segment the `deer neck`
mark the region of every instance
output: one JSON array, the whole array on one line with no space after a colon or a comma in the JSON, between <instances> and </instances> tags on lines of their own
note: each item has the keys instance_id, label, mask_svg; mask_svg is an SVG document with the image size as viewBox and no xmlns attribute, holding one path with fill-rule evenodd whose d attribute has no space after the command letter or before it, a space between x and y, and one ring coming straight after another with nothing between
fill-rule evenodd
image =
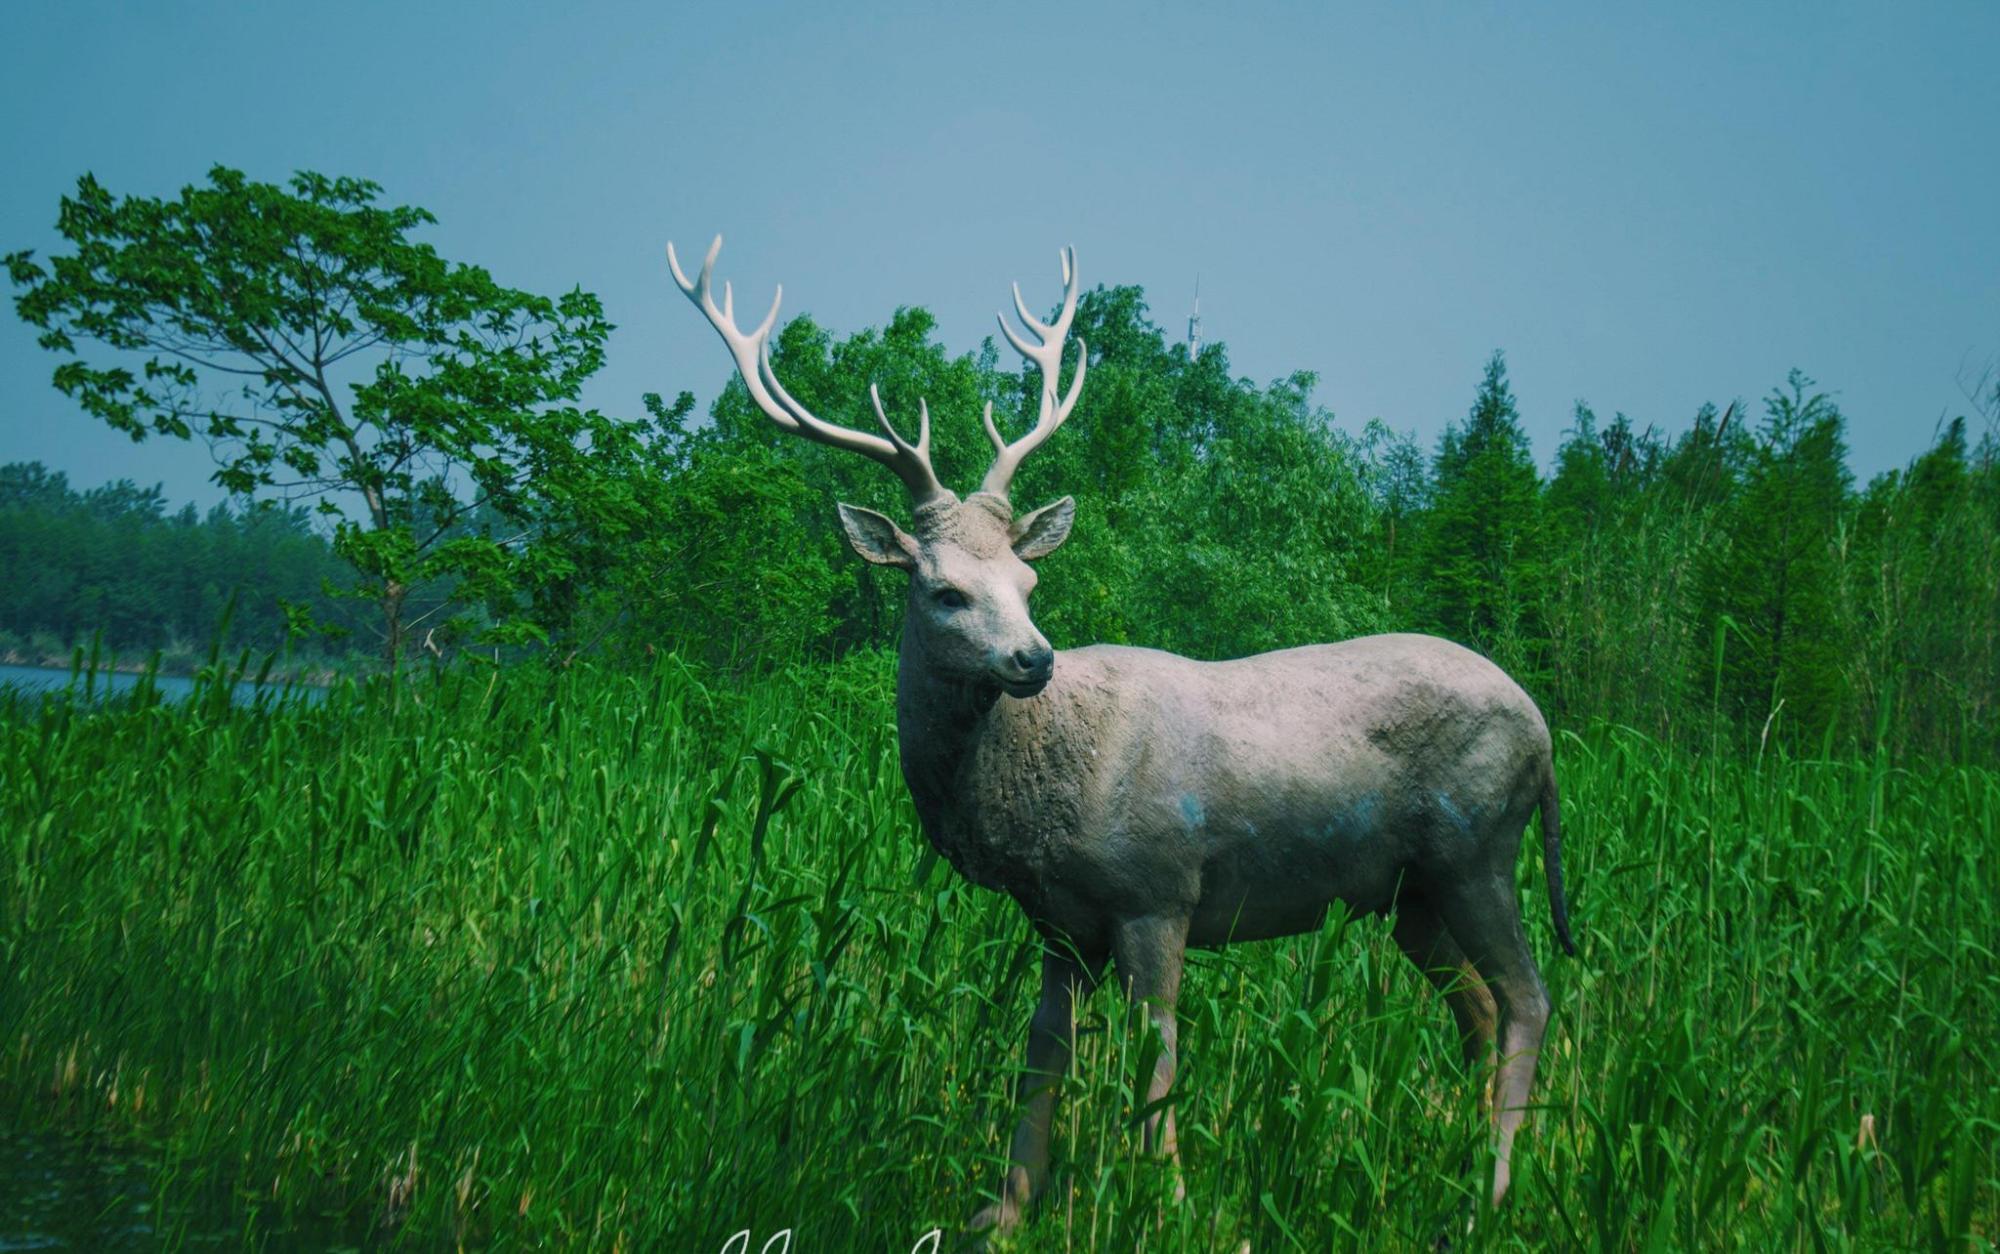
<instances>
[{"instance_id":1,"label":"deer neck","mask_svg":"<svg viewBox=\"0 0 2000 1254\"><path fill-rule=\"evenodd\" d=\"M940 677L932 665L919 634L907 616L899 652L897 703L899 739L904 775L921 817L929 824L936 822L953 801L958 775L982 730L987 726L1001 695L998 687Z\"/></svg>"},{"instance_id":2,"label":"deer neck","mask_svg":"<svg viewBox=\"0 0 2000 1254\"><path fill-rule=\"evenodd\" d=\"M1078 827L1082 789L1095 755L1088 726L1076 718L1072 700L1050 689L1030 700L1004 699L998 687L940 679L908 627L899 657L898 728L903 773L928 843L962 875L982 887L1010 893L1036 918L1044 911L1051 865Z\"/></svg>"}]
</instances>

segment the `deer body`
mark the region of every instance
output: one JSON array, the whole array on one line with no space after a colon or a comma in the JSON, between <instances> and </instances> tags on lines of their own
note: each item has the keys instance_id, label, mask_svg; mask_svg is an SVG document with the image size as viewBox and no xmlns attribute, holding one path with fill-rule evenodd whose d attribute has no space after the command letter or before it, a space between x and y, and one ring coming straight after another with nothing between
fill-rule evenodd
<instances>
[{"instance_id":1,"label":"deer body","mask_svg":"<svg viewBox=\"0 0 2000 1254\"><path fill-rule=\"evenodd\" d=\"M974 1228L1012 1228L1045 1184L1056 1087L1071 1060L1075 999L1090 992L1110 964L1134 1010L1158 1031L1162 1046L1146 1095L1155 1104L1171 1090L1177 1055L1176 1003L1185 949L1314 930L1332 905L1393 914L1395 940L1451 1006L1469 1060L1499 1059L1491 1094L1497 1146L1493 1199L1503 1198L1548 1015L1548 999L1522 929L1513 871L1523 827L1538 808L1557 936L1570 949L1561 884L1556 793L1548 730L1533 701L1496 666L1468 650L1431 636L1385 635L1207 663L1147 649L1098 645L1055 653L1028 615L1034 562L1063 543L1075 515L1070 497L1017 517L1006 495L1015 470L1065 419L1078 399L1089 357L1080 343L1069 388L1059 388L1064 342L1077 300L1073 255L1064 253L1065 301L1053 323L1036 321L1015 289L1015 306L1033 341L1000 320L1010 344L1041 368L1041 399L1035 428L1011 444L984 413L996 458L980 489L962 500L939 483L929 461L927 405L914 445L898 434L871 388L881 436L823 422L787 393L773 371L767 347L779 305L748 335L737 328L728 287L717 304L711 278L719 237L692 282L668 248L674 279L722 336L754 401L784 430L876 459L907 485L915 511L911 533L877 512L840 504L842 527L862 558L909 573L896 695L902 768L928 840L968 880L1014 896L1045 940L1040 999L1029 1026L1024 1102L999 1199L973 1219ZM1172 1107L1146 1117L1145 1146L1175 1155Z\"/></svg>"},{"instance_id":2,"label":"deer body","mask_svg":"<svg viewBox=\"0 0 2000 1254\"><path fill-rule=\"evenodd\" d=\"M996 689L946 691L909 666L899 676L898 709L903 770L930 843L967 879L1013 896L1045 936L1102 962L1117 920L1173 910L1186 915L1191 947L1269 938L1317 928L1336 900L1357 913L1386 912L1401 895L1421 894L1429 881L1512 870L1519 837L1549 781L1550 744L1542 718L1526 694L1485 658L1435 637L1384 635L1221 662L1200 662L1149 649L1100 646L1057 652L1051 683L1032 699L1008 699Z\"/></svg>"}]
</instances>

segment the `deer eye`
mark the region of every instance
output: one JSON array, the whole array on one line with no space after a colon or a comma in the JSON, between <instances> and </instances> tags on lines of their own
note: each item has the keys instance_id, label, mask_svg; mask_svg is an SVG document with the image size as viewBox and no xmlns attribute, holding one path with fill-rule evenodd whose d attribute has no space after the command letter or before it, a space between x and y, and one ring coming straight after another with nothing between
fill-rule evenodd
<instances>
[{"instance_id":1,"label":"deer eye","mask_svg":"<svg viewBox=\"0 0 2000 1254\"><path fill-rule=\"evenodd\" d=\"M954 609L965 609L969 604L968 598L961 592L954 588L945 588L937 591L934 595L936 601L947 608Z\"/></svg>"}]
</instances>

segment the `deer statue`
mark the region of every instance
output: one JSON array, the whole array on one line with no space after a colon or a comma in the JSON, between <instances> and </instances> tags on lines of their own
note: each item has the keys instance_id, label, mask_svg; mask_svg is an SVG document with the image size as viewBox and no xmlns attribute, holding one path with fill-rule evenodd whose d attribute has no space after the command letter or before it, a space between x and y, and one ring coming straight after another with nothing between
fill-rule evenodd
<instances>
[{"instance_id":1,"label":"deer statue","mask_svg":"<svg viewBox=\"0 0 2000 1254\"><path fill-rule=\"evenodd\" d=\"M673 278L721 335L754 402L785 431L878 460L909 488L911 530L875 511L839 504L845 535L862 558L909 574L896 701L902 771L928 841L966 879L1014 897L1044 941L1039 1002L1029 1024L1022 1110L998 1200L972 1219L973 1230L1012 1229L1045 1184L1056 1088L1072 1060L1074 1008L1112 963L1138 1023L1151 1022L1162 1046L1146 1091L1149 1104L1168 1094L1176 1069L1176 1004L1186 949L1314 931L1337 901L1353 912L1392 914L1395 942L1447 1000L1469 1063L1497 1061L1488 1098L1496 1127L1493 1202L1508 1191L1512 1145L1526 1110L1550 1004L1523 930L1514 872L1524 826L1538 809L1556 936L1573 955L1561 878L1558 805L1549 731L1535 703L1503 671L1477 653L1436 637L1394 633L1207 663L1145 648L1099 645L1056 652L1031 620L1032 562L1058 548L1073 526L1072 497L1017 516L1007 496L1015 471L1072 413L1089 360L1081 340L1070 385L1060 389L1063 346L1078 303L1074 250L1062 253L1064 297L1053 323L1038 322L1014 288L1015 307L1033 340L999 320L1008 341L1040 370L1039 414L1031 431L1008 443L986 405L983 422L996 456L978 491L962 499L941 484L930 465L928 404L921 404L915 444L898 434L870 386L880 435L822 421L787 392L773 372L769 344L783 290L753 332L738 329L727 283L718 306L711 283L719 235L692 282L668 245ZM1177 1158L1174 1111L1162 1102L1141 1128L1145 1150Z\"/></svg>"}]
</instances>

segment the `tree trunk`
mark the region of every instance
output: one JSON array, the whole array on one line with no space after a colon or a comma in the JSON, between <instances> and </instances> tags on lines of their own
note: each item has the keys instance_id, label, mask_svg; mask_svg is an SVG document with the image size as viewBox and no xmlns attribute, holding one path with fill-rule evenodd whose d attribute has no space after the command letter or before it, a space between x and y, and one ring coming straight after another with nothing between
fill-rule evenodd
<instances>
[{"instance_id":1,"label":"tree trunk","mask_svg":"<svg viewBox=\"0 0 2000 1254\"><path fill-rule=\"evenodd\" d=\"M384 619L383 650L385 662L392 673L397 670L404 637L406 630L403 619L405 601L408 593L408 586L399 581L391 580L385 584L381 602Z\"/></svg>"}]
</instances>

